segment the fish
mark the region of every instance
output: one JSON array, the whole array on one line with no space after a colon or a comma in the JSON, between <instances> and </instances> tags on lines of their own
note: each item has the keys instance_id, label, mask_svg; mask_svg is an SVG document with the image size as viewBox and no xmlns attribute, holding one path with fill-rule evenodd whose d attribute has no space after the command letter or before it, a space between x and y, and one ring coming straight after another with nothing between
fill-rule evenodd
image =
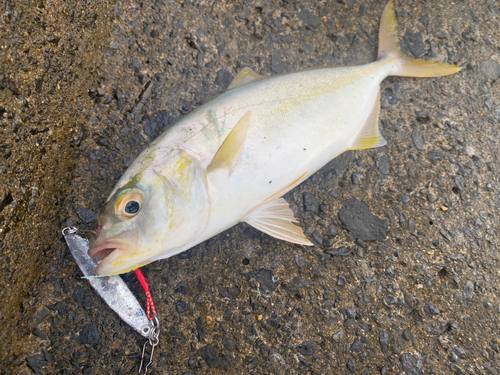
<instances>
[{"instance_id":1,"label":"fish","mask_svg":"<svg viewBox=\"0 0 500 375\"><path fill-rule=\"evenodd\" d=\"M457 73L461 67L444 63L420 60L403 56L400 49L393 0L384 9L381 19L377 61L360 66L330 67L266 77L245 68L236 76L226 91L213 100L199 107L163 133L144 150L123 174L99 212L89 251L91 257L102 259L95 271L99 276L124 273L157 260L167 258L186 250L241 222L245 223L277 239L305 246L313 245L304 234L283 195L298 185L338 155L348 150L362 150L386 145L378 127L380 104L380 83L388 76L423 77L440 77Z\"/></svg>"},{"instance_id":2,"label":"fish","mask_svg":"<svg viewBox=\"0 0 500 375\"><path fill-rule=\"evenodd\" d=\"M65 228L62 233L69 249L78 266L91 285L108 305L111 309L115 311L121 319L132 327L136 331L144 337L149 339L152 327L145 313L140 304L120 276L95 277L95 269L98 264L98 260L88 256L89 243L86 239L78 235L76 228Z\"/></svg>"}]
</instances>

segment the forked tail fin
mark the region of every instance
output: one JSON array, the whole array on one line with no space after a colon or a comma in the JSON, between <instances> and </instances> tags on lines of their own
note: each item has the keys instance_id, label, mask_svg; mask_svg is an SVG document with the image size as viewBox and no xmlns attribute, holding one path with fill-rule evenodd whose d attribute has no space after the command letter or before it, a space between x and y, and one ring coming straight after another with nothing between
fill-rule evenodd
<instances>
[{"instance_id":1,"label":"forked tail fin","mask_svg":"<svg viewBox=\"0 0 500 375\"><path fill-rule=\"evenodd\" d=\"M397 34L397 27L393 1L391 0L386 6L382 14L379 35L379 42L378 59L392 57L396 63L395 68L391 75L414 77L435 77L451 75L456 73L462 69L458 66L447 64L410 58L402 55Z\"/></svg>"}]
</instances>

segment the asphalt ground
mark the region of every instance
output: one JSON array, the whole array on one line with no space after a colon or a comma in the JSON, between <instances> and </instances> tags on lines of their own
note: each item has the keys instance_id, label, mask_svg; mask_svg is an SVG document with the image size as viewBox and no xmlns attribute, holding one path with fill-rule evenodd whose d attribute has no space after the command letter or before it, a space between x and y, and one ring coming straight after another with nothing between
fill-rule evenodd
<instances>
[{"instance_id":1,"label":"asphalt ground","mask_svg":"<svg viewBox=\"0 0 500 375\"><path fill-rule=\"evenodd\" d=\"M499 168L500 70L499 59L500 8L496 1L397 1L395 5L403 51L409 56L457 64L463 70L454 76L434 79L388 78L382 84L381 130L388 146L343 154L285 196L315 247L308 248L281 242L241 224L180 255L144 267L163 328L154 368L156 374L496 374L500 371L499 298ZM121 174L146 145L178 119L225 90L233 77L246 66L265 76L324 66L363 64L376 59L378 24L385 2L353 0L315 2L311 1L87 1L7 0L0 4L0 301L0 374L125 374L137 372L143 339L123 323L83 280L59 233L66 224L90 229L97 212ZM133 275L123 276L141 302L146 301Z\"/></svg>"}]
</instances>

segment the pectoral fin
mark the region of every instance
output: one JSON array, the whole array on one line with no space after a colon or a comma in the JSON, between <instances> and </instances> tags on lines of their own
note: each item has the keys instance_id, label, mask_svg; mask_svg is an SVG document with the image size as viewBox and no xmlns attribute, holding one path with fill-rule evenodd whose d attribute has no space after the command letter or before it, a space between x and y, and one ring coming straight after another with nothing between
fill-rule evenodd
<instances>
[{"instance_id":1,"label":"pectoral fin","mask_svg":"<svg viewBox=\"0 0 500 375\"><path fill-rule=\"evenodd\" d=\"M301 228L293 223L297 222L287 202L282 198L276 198L261 205L256 208L246 217L242 220L257 229L269 235L278 239L283 240L297 244L310 246L313 245L305 236Z\"/></svg>"},{"instance_id":2,"label":"pectoral fin","mask_svg":"<svg viewBox=\"0 0 500 375\"><path fill-rule=\"evenodd\" d=\"M241 87L254 82L264 79L265 77L258 74L254 72L249 68L243 68L233 80L229 86L227 90L229 90Z\"/></svg>"},{"instance_id":3,"label":"pectoral fin","mask_svg":"<svg viewBox=\"0 0 500 375\"><path fill-rule=\"evenodd\" d=\"M219 168L228 168L231 172L236 159L243 149L247 134L250 125L251 111L247 111L245 114L234 127L224 141L215 155L210 164L207 168L207 172L209 172Z\"/></svg>"},{"instance_id":4,"label":"pectoral fin","mask_svg":"<svg viewBox=\"0 0 500 375\"><path fill-rule=\"evenodd\" d=\"M380 109L380 92L379 90L375 101L368 117L365 123L360 131L352 142L347 149L352 150L360 150L384 146L388 143L386 141L382 136L379 130L378 125L378 121Z\"/></svg>"}]
</instances>

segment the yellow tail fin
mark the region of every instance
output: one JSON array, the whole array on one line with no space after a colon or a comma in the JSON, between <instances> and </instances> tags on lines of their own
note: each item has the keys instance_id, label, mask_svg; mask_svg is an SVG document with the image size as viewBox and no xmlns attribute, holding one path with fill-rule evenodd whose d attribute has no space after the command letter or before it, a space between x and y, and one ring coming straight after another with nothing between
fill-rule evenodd
<instances>
[{"instance_id":1,"label":"yellow tail fin","mask_svg":"<svg viewBox=\"0 0 500 375\"><path fill-rule=\"evenodd\" d=\"M378 59L392 57L396 63L395 69L392 75L414 77L436 77L454 74L462 69L458 66L447 64L410 58L402 55L397 34L397 27L393 1L391 0L386 6L382 14L379 35L379 42Z\"/></svg>"}]
</instances>

